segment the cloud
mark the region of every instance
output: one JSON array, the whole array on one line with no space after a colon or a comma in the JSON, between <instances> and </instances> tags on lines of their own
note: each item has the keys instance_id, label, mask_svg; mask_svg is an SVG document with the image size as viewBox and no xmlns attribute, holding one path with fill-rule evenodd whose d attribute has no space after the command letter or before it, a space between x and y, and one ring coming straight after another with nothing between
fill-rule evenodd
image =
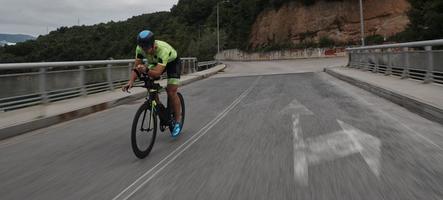
<instances>
[{"instance_id":1,"label":"cloud","mask_svg":"<svg viewBox=\"0 0 443 200\"><path fill-rule=\"evenodd\" d=\"M46 29L53 30L61 26L69 26L76 25L80 21L80 25L90 25L103 22L124 20L133 16L148 13L159 11L168 11L179 0L127 0L123 1L119 0L35 0L31 1L25 0L2 0L0 7L0 33L19 33L28 34L36 36L42 34L46 34Z\"/></svg>"}]
</instances>

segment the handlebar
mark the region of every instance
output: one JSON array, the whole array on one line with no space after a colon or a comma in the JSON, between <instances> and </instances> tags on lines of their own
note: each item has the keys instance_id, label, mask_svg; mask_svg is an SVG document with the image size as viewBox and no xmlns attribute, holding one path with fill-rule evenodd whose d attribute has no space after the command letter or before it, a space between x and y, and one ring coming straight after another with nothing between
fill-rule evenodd
<instances>
[{"instance_id":1,"label":"handlebar","mask_svg":"<svg viewBox=\"0 0 443 200\"><path fill-rule=\"evenodd\" d=\"M160 90L161 88L160 84L156 83L153 82L156 80L160 80L158 79L154 79L150 77L146 74L144 74L144 73L140 75L137 72L137 75L139 79L140 80L144 82L144 86L142 86L148 89L153 89Z\"/></svg>"}]
</instances>

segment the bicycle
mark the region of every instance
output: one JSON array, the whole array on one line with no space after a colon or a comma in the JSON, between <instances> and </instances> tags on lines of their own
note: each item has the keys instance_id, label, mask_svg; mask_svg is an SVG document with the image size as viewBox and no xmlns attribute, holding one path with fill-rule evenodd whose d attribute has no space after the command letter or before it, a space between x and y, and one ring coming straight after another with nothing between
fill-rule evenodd
<instances>
[{"instance_id":1,"label":"bicycle","mask_svg":"<svg viewBox=\"0 0 443 200\"><path fill-rule=\"evenodd\" d=\"M169 100L166 109L161 103L157 97L164 88L160 86L160 84L154 82L155 80L144 75L138 78L144 82L144 86L134 86L137 87L143 87L147 89L147 95L146 100L138 109L133 120L131 132L131 143L134 154L139 158L142 159L149 155L153 147L156 138L157 130L157 119L161 120L160 121L160 131L164 132L168 127L172 131L171 127L174 117ZM180 100L181 108L181 124L183 128L185 116L185 107L184 100L182 94L178 92L177 94ZM145 121L147 121L147 127L145 127ZM143 116L141 122L140 120L140 116ZM140 127L138 126L140 123Z\"/></svg>"}]
</instances>

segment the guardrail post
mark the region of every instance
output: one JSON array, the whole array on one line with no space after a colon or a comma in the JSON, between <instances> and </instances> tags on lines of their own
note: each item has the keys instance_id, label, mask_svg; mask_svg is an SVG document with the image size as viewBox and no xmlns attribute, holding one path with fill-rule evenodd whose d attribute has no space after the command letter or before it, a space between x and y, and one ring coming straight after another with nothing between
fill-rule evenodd
<instances>
[{"instance_id":1,"label":"guardrail post","mask_svg":"<svg viewBox=\"0 0 443 200\"><path fill-rule=\"evenodd\" d=\"M374 66L371 71L374 73L377 73L377 70L379 66L379 62L380 58L379 59L380 52L376 50L374 50L375 58L374 63L375 61Z\"/></svg>"},{"instance_id":2,"label":"guardrail post","mask_svg":"<svg viewBox=\"0 0 443 200\"><path fill-rule=\"evenodd\" d=\"M39 70L39 88L41 95L41 102L44 104L48 103L49 101L47 90L46 77L46 71L47 71L45 67L41 67Z\"/></svg>"},{"instance_id":3,"label":"guardrail post","mask_svg":"<svg viewBox=\"0 0 443 200\"><path fill-rule=\"evenodd\" d=\"M427 54L427 67L425 81L423 82L427 83L431 83L433 80L434 62L433 54L432 50L432 46L427 46L426 45L425 50Z\"/></svg>"},{"instance_id":4,"label":"guardrail post","mask_svg":"<svg viewBox=\"0 0 443 200\"><path fill-rule=\"evenodd\" d=\"M107 79L109 87L110 90L114 90L114 88L112 78L112 66L111 64L107 64Z\"/></svg>"},{"instance_id":5,"label":"guardrail post","mask_svg":"<svg viewBox=\"0 0 443 200\"><path fill-rule=\"evenodd\" d=\"M359 50L357 50L356 53L357 58L356 59L356 65L353 65L355 66L353 67L358 69L361 65L362 59L361 55L361 51Z\"/></svg>"},{"instance_id":6,"label":"guardrail post","mask_svg":"<svg viewBox=\"0 0 443 200\"><path fill-rule=\"evenodd\" d=\"M360 56L360 63L358 67L358 69L362 69L364 66L365 65L364 60L364 50L360 50L359 52Z\"/></svg>"},{"instance_id":7,"label":"guardrail post","mask_svg":"<svg viewBox=\"0 0 443 200\"><path fill-rule=\"evenodd\" d=\"M368 64L369 66L369 55L368 50L363 50L362 53L362 61L363 61L362 63L361 70L364 70L367 66Z\"/></svg>"},{"instance_id":8,"label":"guardrail post","mask_svg":"<svg viewBox=\"0 0 443 200\"><path fill-rule=\"evenodd\" d=\"M128 78L130 78L132 73L132 67L133 67L132 63L128 63Z\"/></svg>"},{"instance_id":9,"label":"guardrail post","mask_svg":"<svg viewBox=\"0 0 443 200\"><path fill-rule=\"evenodd\" d=\"M184 67L185 59L181 59L180 68L180 74L184 74Z\"/></svg>"},{"instance_id":10,"label":"guardrail post","mask_svg":"<svg viewBox=\"0 0 443 200\"><path fill-rule=\"evenodd\" d=\"M349 51L348 58L348 67L351 67L352 65L352 55L353 51L351 51L353 50Z\"/></svg>"},{"instance_id":11,"label":"guardrail post","mask_svg":"<svg viewBox=\"0 0 443 200\"><path fill-rule=\"evenodd\" d=\"M387 49L387 53L388 59L386 68L385 75L391 75L392 73L392 58L391 60L392 49Z\"/></svg>"},{"instance_id":12,"label":"guardrail post","mask_svg":"<svg viewBox=\"0 0 443 200\"><path fill-rule=\"evenodd\" d=\"M403 50L404 63L404 67L402 75L402 79L410 78L409 77L409 70L410 66L409 57L409 49L408 47L404 47Z\"/></svg>"},{"instance_id":13,"label":"guardrail post","mask_svg":"<svg viewBox=\"0 0 443 200\"><path fill-rule=\"evenodd\" d=\"M366 64L363 70L366 71L368 71L369 70L371 66L371 61L370 63L372 56L371 57L371 52L370 50L366 50L365 52L367 56L366 57Z\"/></svg>"},{"instance_id":14,"label":"guardrail post","mask_svg":"<svg viewBox=\"0 0 443 200\"><path fill-rule=\"evenodd\" d=\"M82 96L86 96L87 95L85 83L85 68L84 66L80 66L79 68L80 72L80 92Z\"/></svg>"}]
</instances>

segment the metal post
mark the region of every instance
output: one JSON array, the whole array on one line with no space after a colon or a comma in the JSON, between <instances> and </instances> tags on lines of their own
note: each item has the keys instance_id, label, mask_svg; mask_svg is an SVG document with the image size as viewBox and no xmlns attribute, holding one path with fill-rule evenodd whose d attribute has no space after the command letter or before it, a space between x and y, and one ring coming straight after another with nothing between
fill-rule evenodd
<instances>
[{"instance_id":1,"label":"metal post","mask_svg":"<svg viewBox=\"0 0 443 200\"><path fill-rule=\"evenodd\" d=\"M409 49L408 47L404 47L403 49L404 65L405 68L403 69L402 78L403 79L408 78L409 76L410 61L409 60Z\"/></svg>"},{"instance_id":2,"label":"metal post","mask_svg":"<svg viewBox=\"0 0 443 200\"><path fill-rule=\"evenodd\" d=\"M348 67L352 67L352 57L353 51L351 51L353 50L349 51L348 56Z\"/></svg>"},{"instance_id":3,"label":"metal post","mask_svg":"<svg viewBox=\"0 0 443 200\"><path fill-rule=\"evenodd\" d=\"M128 63L128 73L129 77L128 75L129 79L131 77L133 64L132 63Z\"/></svg>"},{"instance_id":4,"label":"metal post","mask_svg":"<svg viewBox=\"0 0 443 200\"><path fill-rule=\"evenodd\" d=\"M47 90L46 77L46 69L47 68L43 67L39 69L39 88L41 95L42 100L40 101L44 104L48 103L49 101Z\"/></svg>"},{"instance_id":5,"label":"metal post","mask_svg":"<svg viewBox=\"0 0 443 200\"><path fill-rule=\"evenodd\" d=\"M113 65L109 64L107 66L107 79L109 87L110 90L114 90L114 88L112 78L112 70L111 72L112 68L112 66Z\"/></svg>"},{"instance_id":6,"label":"metal post","mask_svg":"<svg viewBox=\"0 0 443 200\"><path fill-rule=\"evenodd\" d=\"M426 72L425 83L429 83L433 82L433 77L434 65L434 61L432 49L432 46L427 46L426 45L425 50L427 54L427 68Z\"/></svg>"},{"instance_id":7,"label":"metal post","mask_svg":"<svg viewBox=\"0 0 443 200\"><path fill-rule=\"evenodd\" d=\"M181 66L180 65L181 71L180 70L181 74L184 74L184 67L186 60L184 59L182 59Z\"/></svg>"},{"instance_id":8,"label":"metal post","mask_svg":"<svg viewBox=\"0 0 443 200\"><path fill-rule=\"evenodd\" d=\"M392 62L391 57L392 49L388 49L387 52L388 59L387 63L388 61L386 68L387 66L385 73L385 75L391 75L392 73Z\"/></svg>"},{"instance_id":9,"label":"metal post","mask_svg":"<svg viewBox=\"0 0 443 200\"><path fill-rule=\"evenodd\" d=\"M365 52L367 56L366 55L367 60L365 68L362 70L367 71L371 68L372 63L371 65L370 59L371 60L370 58L372 57L370 51L371 50L366 50Z\"/></svg>"},{"instance_id":10,"label":"metal post","mask_svg":"<svg viewBox=\"0 0 443 200\"><path fill-rule=\"evenodd\" d=\"M197 66L197 59L194 59L193 64L193 72L197 72L198 71Z\"/></svg>"},{"instance_id":11,"label":"metal post","mask_svg":"<svg viewBox=\"0 0 443 200\"><path fill-rule=\"evenodd\" d=\"M377 68L378 70L379 62L379 58L377 54L379 53L375 50L374 52L375 54L375 62L374 66L372 70L373 73L376 73Z\"/></svg>"},{"instance_id":12,"label":"metal post","mask_svg":"<svg viewBox=\"0 0 443 200\"><path fill-rule=\"evenodd\" d=\"M217 2L217 53L218 55L220 51L220 47L219 34L219 2Z\"/></svg>"},{"instance_id":13,"label":"metal post","mask_svg":"<svg viewBox=\"0 0 443 200\"><path fill-rule=\"evenodd\" d=\"M87 94L85 84L85 68L84 66L80 66L79 68L80 72L80 91L82 96L86 96Z\"/></svg>"},{"instance_id":14,"label":"metal post","mask_svg":"<svg viewBox=\"0 0 443 200\"><path fill-rule=\"evenodd\" d=\"M359 0L360 6L360 15L361 31L361 36L362 46L365 46L364 29L364 20L363 9L363 5L362 0Z\"/></svg>"},{"instance_id":15,"label":"metal post","mask_svg":"<svg viewBox=\"0 0 443 200\"><path fill-rule=\"evenodd\" d=\"M374 70L374 73L378 73L379 71L380 66L383 62L384 56L384 52L383 54L384 50L382 49L380 49L380 58L382 58L378 60L381 61L377 63L377 65Z\"/></svg>"}]
</instances>

